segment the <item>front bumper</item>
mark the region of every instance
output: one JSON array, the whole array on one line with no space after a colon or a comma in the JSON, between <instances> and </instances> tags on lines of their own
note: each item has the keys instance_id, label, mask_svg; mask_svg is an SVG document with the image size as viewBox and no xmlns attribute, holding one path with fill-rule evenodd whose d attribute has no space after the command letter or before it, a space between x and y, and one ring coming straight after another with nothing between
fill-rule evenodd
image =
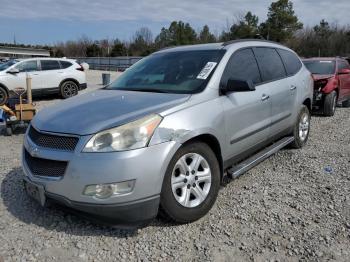
<instances>
[{"instance_id":1,"label":"front bumper","mask_svg":"<svg viewBox=\"0 0 350 262\"><path fill-rule=\"evenodd\" d=\"M114 219L118 222L125 222L145 220L149 219L157 214L160 194L164 175L168 165L172 157L180 145L174 142L168 142L140 149L121 152L107 153L82 153L82 149L91 136L81 137L79 142L74 152L68 152L38 147L31 140L26 133L23 149L30 153L35 148L35 157L45 159L68 162L66 170L63 176L58 178L36 176L32 174L26 162L24 157L22 157L22 164L25 176L24 179L43 186L48 200L58 202L63 205L88 214L109 219ZM82 195L86 185L116 183L128 180L136 180L133 191L124 195L116 195L106 199L98 199L90 196Z\"/></svg>"}]
</instances>

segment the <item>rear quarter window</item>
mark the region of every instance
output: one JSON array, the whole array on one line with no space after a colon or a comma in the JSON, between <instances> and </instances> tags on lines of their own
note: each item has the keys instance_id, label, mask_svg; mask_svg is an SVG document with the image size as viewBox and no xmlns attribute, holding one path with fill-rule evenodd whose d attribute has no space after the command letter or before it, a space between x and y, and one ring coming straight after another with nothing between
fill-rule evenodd
<instances>
[{"instance_id":1,"label":"rear quarter window","mask_svg":"<svg viewBox=\"0 0 350 262\"><path fill-rule=\"evenodd\" d=\"M258 63L262 78L263 82L273 81L276 80L283 78L287 76L286 73L284 65L279 55L275 49L274 48L264 47L257 47L253 49Z\"/></svg>"},{"instance_id":2,"label":"rear quarter window","mask_svg":"<svg viewBox=\"0 0 350 262\"><path fill-rule=\"evenodd\" d=\"M68 67L72 66L72 63L67 61L60 61L61 67L64 69L68 68Z\"/></svg>"},{"instance_id":3,"label":"rear quarter window","mask_svg":"<svg viewBox=\"0 0 350 262\"><path fill-rule=\"evenodd\" d=\"M41 63L41 70L57 70L61 68L59 62L56 60L42 60L40 61Z\"/></svg>"},{"instance_id":4,"label":"rear quarter window","mask_svg":"<svg viewBox=\"0 0 350 262\"><path fill-rule=\"evenodd\" d=\"M288 76L290 76L294 75L301 69L302 65L302 64L299 58L293 53L287 50L277 49L277 50L281 57L285 66L287 73Z\"/></svg>"}]
</instances>

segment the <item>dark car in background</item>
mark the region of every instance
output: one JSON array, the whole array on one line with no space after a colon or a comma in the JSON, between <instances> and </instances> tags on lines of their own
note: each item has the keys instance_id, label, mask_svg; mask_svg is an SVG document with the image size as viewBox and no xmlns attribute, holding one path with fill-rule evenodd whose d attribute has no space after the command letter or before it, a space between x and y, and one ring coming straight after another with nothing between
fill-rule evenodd
<instances>
[{"instance_id":1,"label":"dark car in background","mask_svg":"<svg viewBox=\"0 0 350 262\"><path fill-rule=\"evenodd\" d=\"M346 107L350 107L350 66L348 60L338 57L333 58L314 58L304 59L303 61L305 65L312 74L314 81L314 98L313 109L322 113L327 116L332 116L334 115L337 104Z\"/></svg>"}]
</instances>

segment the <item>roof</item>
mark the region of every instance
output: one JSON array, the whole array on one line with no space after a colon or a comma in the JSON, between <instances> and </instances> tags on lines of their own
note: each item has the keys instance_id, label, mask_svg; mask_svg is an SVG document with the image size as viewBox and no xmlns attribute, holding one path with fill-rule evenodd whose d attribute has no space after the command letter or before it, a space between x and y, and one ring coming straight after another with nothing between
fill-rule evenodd
<instances>
[{"instance_id":1,"label":"roof","mask_svg":"<svg viewBox=\"0 0 350 262\"><path fill-rule=\"evenodd\" d=\"M172 47L168 47L161 50L155 53L169 52L184 51L205 50L215 50L226 49L232 45L248 43L252 43L250 44L255 45L261 44L265 46L269 44L275 47L280 47L287 48L287 47L281 44L276 42L258 39L241 39L237 40L234 40L225 42L215 43L203 44L187 45Z\"/></svg>"}]
</instances>

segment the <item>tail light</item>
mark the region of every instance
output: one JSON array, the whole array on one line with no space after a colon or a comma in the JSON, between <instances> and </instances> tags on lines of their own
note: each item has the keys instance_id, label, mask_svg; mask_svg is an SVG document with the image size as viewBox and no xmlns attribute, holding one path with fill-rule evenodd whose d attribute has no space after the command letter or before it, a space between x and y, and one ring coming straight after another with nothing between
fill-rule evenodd
<instances>
[{"instance_id":1,"label":"tail light","mask_svg":"<svg viewBox=\"0 0 350 262\"><path fill-rule=\"evenodd\" d=\"M84 71L84 67L82 65L78 65L81 66L75 69L79 71Z\"/></svg>"}]
</instances>

